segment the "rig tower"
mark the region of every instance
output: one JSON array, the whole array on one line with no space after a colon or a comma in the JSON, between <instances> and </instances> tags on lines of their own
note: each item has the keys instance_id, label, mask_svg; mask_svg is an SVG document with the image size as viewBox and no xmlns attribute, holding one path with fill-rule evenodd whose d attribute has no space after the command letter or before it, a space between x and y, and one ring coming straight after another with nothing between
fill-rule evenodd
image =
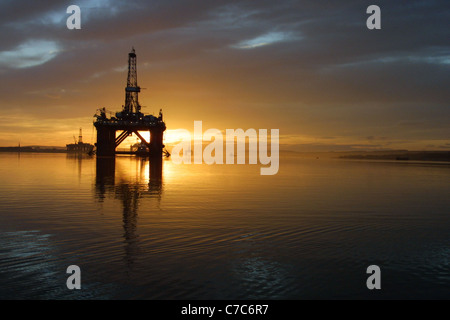
<instances>
[{"instance_id":1,"label":"rig tower","mask_svg":"<svg viewBox=\"0 0 450 320\"><path fill-rule=\"evenodd\" d=\"M113 156L117 153L135 153L133 152L117 152L116 149L126 138L134 133L138 136L142 143L146 148L145 154L153 158L162 158L164 145L163 142L163 136L166 126L163 121L162 110L160 110L158 118L152 115L144 115L141 111L141 107L138 100L138 95L140 88L137 83L137 79L136 54L134 48L128 55L128 70L127 85L125 89L125 103L122 107L122 112L115 112L115 116L107 116L107 110L104 108L98 109L95 118L94 125L97 130L97 141L96 145L97 151L97 156ZM150 142L147 142L138 131L150 131ZM122 132L116 137L116 131Z\"/></svg>"}]
</instances>

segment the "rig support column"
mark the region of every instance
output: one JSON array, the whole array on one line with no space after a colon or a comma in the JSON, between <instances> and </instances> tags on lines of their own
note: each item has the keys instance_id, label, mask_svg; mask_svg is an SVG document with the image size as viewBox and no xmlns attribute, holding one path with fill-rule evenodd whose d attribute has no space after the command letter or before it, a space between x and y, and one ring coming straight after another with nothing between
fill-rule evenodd
<instances>
[{"instance_id":1,"label":"rig support column","mask_svg":"<svg viewBox=\"0 0 450 320\"><path fill-rule=\"evenodd\" d=\"M164 144L163 143L163 135L165 128L157 127L150 129L150 147L149 149L150 157L161 158L163 153Z\"/></svg>"},{"instance_id":2,"label":"rig support column","mask_svg":"<svg viewBox=\"0 0 450 320\"><path fill-rule=\"evenodd\" d=\"M116 130L114 128L107 126L97 126L97 141L96 145L97 149L97 155L100 156L115 156L115 150L116 146L115 137Z\"/></svg>"}]
</instances>

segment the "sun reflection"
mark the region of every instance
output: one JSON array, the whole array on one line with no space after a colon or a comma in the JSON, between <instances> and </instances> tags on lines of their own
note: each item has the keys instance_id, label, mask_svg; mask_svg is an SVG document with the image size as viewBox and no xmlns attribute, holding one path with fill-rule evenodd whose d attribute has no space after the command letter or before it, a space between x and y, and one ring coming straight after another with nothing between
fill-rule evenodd
<instances>
[{"instance_id":1,"label":"sun reflection","mask_svg":"<svg viewBox=\"0 0 450 320\"><path fill-rule=\"evenodd\" d=\"M179 168L175 167L177 166L181 166L175 164L170 160L166 159L165 161L164 159L164 164L163 173L164 181L168 183L173 182L171 181L176 181L176 176L180 177L179 172Z\"/></svg>"},{"instance_id":2,"label":"sun reflection","mask_svg":"<svg viewBox=\"0 0 450 320\"><path fill-rule=\"evenodd\" d=\"M135 183L140 185L144 185L148 184L150 179L149 166L148 160L144 158L128 157L118 157L116 164L116 175L119 180L124 181L128 183Z\"/></svg>"}]
</instances>

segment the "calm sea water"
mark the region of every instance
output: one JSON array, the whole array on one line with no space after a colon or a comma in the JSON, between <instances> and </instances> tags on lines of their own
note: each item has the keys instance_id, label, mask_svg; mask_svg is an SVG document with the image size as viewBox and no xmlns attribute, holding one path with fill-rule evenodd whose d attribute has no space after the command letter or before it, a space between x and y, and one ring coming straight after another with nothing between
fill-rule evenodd
<instances>
[{"instance_id":1,"label":"calm sea water","mask_svg":"<svg viewBox=\"0 0 450 320\"><path fill-rule=\"evenodd\" d=\"M0 299L290 299L355 298L450 298L450 166L444 164L303 159L292 155L281 155L280 172L274 176L259 176L259 165L175 165L169 160L155 163L124 156L115 160L71 157L65 154L2 154L0 161ZM380 266L382 290L371 291L366 288L366 268L373 264ZM81 268L82 290L68 290L66 268L74 264Z\"/></svg>"}]
</instances>

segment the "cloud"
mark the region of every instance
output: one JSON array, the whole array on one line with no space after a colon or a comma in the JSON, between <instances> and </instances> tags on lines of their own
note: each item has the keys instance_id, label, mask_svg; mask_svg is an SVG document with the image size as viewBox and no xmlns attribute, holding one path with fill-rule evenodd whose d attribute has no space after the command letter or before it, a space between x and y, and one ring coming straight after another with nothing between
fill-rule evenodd
<instances>
[{"instance_id":1,"label":"cloud","mask_svg":"<svg viewBox=\"0 0 450 320\"><path fill-rule=\"evenodd\" d=\"M264 34L252 39L242 41L236 44L232 45L233 48L242 49L251 49L268 45L279 42L287 41L295 38L294 36L286 32L270 32L265 34Z\"/></svg>"},{"instance_id":2,"label":"cloud","mask_svg":"<svg viewBox=\"0 0 450 320\"><path fill-rule=\"evenodd\" d=\"M0 68L26 68L44 64L57 56L60 51L59 45L55 41L37 40L30 40L19 45L13 50L0 52Z\"/></svg>"}]
</instances>

